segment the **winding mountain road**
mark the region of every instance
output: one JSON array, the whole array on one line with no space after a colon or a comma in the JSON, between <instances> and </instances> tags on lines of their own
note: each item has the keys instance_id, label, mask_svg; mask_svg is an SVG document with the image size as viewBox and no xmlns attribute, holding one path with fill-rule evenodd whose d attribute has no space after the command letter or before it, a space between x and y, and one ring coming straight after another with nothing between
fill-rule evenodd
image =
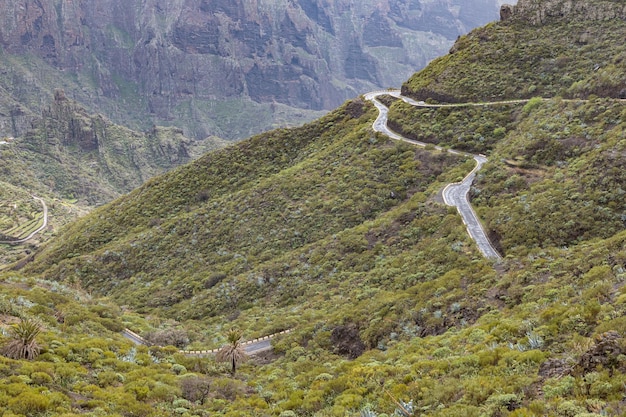
<instances>
[{"instance_id":1,"label":"winding mountain road","mask_svg":"<svg viewBox=\"0 0 626 417\"><path fill-rule=\"evenodd\" d=\"M471 156L476 162L476 166L461 182L449 184L443 189L443 198L446 205L456 207L465 225L469 235L476 243L480 251L485 258L496 261L502 258L490 241L478 217L469 202L468 194L476 174L488 160L482 155L475 155L451 149L445 149L439 146L434 146L435 149L457 155ZM374 130L384 134L393 139L410 143L425 148L428 144L407 138L389 129L387 125L389 108L377 99L380 95L390 95L402 100L411 105L419 107L430 108L480 106L524 103L529 100L517 100L492 103L475 103L434 105L418 102L410 98L402 96L398 90L391 90L387 91L377 91L366 94L365 98L373 103L380 113L373 124Z\"/></svg>"},{"instance_id":2,"label":"winding mountain road","mask_svg":"<svg viewBox=\"0 0 626 417\"><path fill-rule=\"evenodd\" d=\"M501 257L490 242L476 214L470 204L467 195L477 172L488 159L481 155L474 155L451 149L447 149L434 145L435 149L459 156L471 156L476 161L477 165L461 182L448 184L443 191L444 202L448 205L457 207L470 236L477 244L482 254L488 259L499 260ZM421 147L425 147L429 144L404 137L388 128L387 123L389 109L376 98L382 95L390 95L403 100L409 104L421 107L458 107L467 106L471 104L437 105L430 105L402 96L398 90L368 92L364 97L373 103L380 113L373 124L374 131L382 133L395 140L403 141ZM248 355L255 355L272 349L271 339L278 335L290 332L289 330L244 343L244 349ZM126 328L121 334L134 343L140 345L147 345L148 341ZM181 350L180 353L190 356L203 356L216 354L219 349L205 350L191 351ZM509 104L526 102L526 100L501 102L494 104ZM487 105L478 102L476 106Z\"/></svg>"},{"instance_id":3,"label":"winding mountain road","mask_svg":"<svg viewBox=\"0 0 626 417\"><path fill-rule=\"evenodd\" d=\"M456 207L471 238L475 241L484 257L490 259L499 260L501 257L488 238L482 225L469 201L468 196L470 189L477 172L481 169L484 163L487 162L487 158L479 155L474 155L474 159L477 163L475 167L461 182L449 184L443 189L443 198L446 205Z\"/></svg>"}]
</instances>

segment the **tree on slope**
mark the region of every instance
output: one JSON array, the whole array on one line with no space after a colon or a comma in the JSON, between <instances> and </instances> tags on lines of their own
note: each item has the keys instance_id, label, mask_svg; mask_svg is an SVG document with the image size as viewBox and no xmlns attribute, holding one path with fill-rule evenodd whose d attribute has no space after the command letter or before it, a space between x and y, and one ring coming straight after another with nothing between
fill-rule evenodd
<instances>
[{"instance_id":1,"label":"tree on slope","mask_svg":"<svg viewBox=\"0 0 626 417\"><path fill-rule=\"evenodd\" d=\"M221 348L216 355L216 360L219 362L228 362L231 366L231 374L234 375L238 366L247 360L247 355L241 342L242 338L242 332L237 329L232 329L226 334L228 343Z\"/></svg>"}]
</instances>

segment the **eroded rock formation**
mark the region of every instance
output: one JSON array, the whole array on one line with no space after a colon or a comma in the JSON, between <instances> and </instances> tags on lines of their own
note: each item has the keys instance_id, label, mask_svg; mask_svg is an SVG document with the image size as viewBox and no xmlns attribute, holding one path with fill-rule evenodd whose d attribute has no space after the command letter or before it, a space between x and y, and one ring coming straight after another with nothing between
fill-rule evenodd
<instances>
[{"instance_id":1,"label":"eroded rock formation","mask_svg":"<svg viewBox=\"0 0 626 417\"><path fill-rule=\"evenodd\" d=\"M6 74L0 83L11 95L0 99L0 120L18 103L30 102L25 111L38 116L41 110L35 98L63 87L69 96L119 122L133 121L184 126L186 134L198 138L214 134L210 104L223 99L248 99L258 103L278 103L297 108L317 110L334 108L346 100L371 89L398 85L433 58L446 51L458 35L497 17L498 0L365 0L357 2L345 0L175 0L6 0L0 6L0 47L17 62L7 61L0 70ZM0 128L16 126L5 119L0 121ZM24 72L23 61L33 70Z\"/></svg>"}]
</instances>

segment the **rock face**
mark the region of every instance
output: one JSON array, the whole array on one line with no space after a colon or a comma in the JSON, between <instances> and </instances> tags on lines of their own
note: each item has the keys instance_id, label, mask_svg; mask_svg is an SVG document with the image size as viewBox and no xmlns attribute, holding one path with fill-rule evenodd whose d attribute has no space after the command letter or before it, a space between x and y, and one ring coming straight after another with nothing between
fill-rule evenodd
<instances>
[{"instance_id":1,"label":"rock face","mask_svg":"<svg viewBox=\"0 0 626 417\"><path fill-rule=\"evenodd\" d=\"M589 0L585 1L577 0L519 0L519 2L513 10L513 14L515 18L524 20L534 25L540 25L555 19L559 19L566 18L571 21L579 20L594 21L601 21L615 19L626 19L626 5L623 1L617 0Z\"/></svg>"},{"instance_id":2,"label":"rock face","mask_svg":"<svg viewBox=\"0 0 626 417\"><path fill-rule=\"evenodd\" d=\"M512 6L508 4L505 4L501 6L500 11L500 20L502 21L506 21L510 19L512 17L513 13L513 6Z\"/></svg>"},{"instance_id":3,"label":"rock face","mask_svg":"<svg viewBox=\"0 0 626 417\"><path fill-rule=\"evenodd\" d=\"M90 114L78 104L67 97L63 89L54 92L54 100L42 110L42 118L34 123L26 134L11 143L11 152L0 157L0 166L7 167L17 164L15 168L4 172L4 180L19 186L24 178L29 178L46 187L45 192L64 198L71 196L87 206L100 205L138 187L149 178L191 161L207 151L224 146L223 142L214 140L194 141L182 136L182 129L155 127L145 132L136 132L114 124L102 115ZM28 171L20 168L19 162L28 167Z\"/></svg>"},{"instance_id":4,"label":"rock face","mask_svg":"<svg viewBox=\"0 0 626 417\"><path fill-rule=\"evenodd\" d=\"M213 107L222 100L251 100L257 103L276 103L301 109L318 110L334 108L347 99L371 89L398 85L431 59L447 50L456 37L472 28L497 18L499 0L365 0L357 2L344 0L104 0L4 0L0 6L0 46L8 58L0 69L0 86L6 90L0 104L0 134L20 135L23 122L10 114L15 111L39 115L42 94L50 96L54 88L64 88L69 96L119 122L138 128L150 124L177 124L185 129L185 134L199 138L218 133L228 137L230 132L218 132L213 121L221 117Z\"/></svg>"}]
</instances>

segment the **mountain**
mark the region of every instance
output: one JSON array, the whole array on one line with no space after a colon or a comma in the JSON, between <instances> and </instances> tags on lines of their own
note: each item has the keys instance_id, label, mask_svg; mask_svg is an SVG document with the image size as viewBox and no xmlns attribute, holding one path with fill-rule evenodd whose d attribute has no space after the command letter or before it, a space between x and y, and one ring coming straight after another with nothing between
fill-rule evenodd
<instances>
[{"instance_id":1,"label":"mountain","mask_svg":"<svg viewBox=\"0 0 626 417\"><path fill-rule=\"evenodd\" d=\"M14 414L54 413L142 415L353 416L592 416L624 415L626 234L624 195L625 101L597 86L624 78L624 68L606 57L620 54L626 27L617 2L590 0L582 2L525 0L503 9L503 19L460 38L447 56L435 61L404 84L404 92L425 101L457 101L463 106L413 106L388 94L384 98L394 130L427 144L424 148L393 140L371 129L378 112L370 102L356 97L318 120L298 128L273 130L211 153L159 177L70 225L18 270L2 274L4 322L23 317L45 320L40 361L2 359L0 401ZM290 328L291 333L274 341L272 353L240 366L234 377L211 358L188 357L174 346L134 347L117 333L120 326L178 341L188 337L188 349L218 348L230 328L240 328L250 339ZM478 173L469 194L474 207L504 259L494 262L481 256L455 209L444 206L440 193L447 184L463 179L476 163L469 154L445 152L451 148L487 155L488 161ZM57 311L66 311L67 325L52 319ZM75 305L82 288L93 297ZM522 100L532 82L537 96ZM502 97L502 79L512 95ZM471 69L458 78L464 63ZM578 41L588 31L588 44ZM526 53L506 49L513 44Z\"/></svg>"},{"instance_id":2,"label":"mountain","mask_svg":"<svg viewBox=\"0 0 626 417\"><path fill-rule=\"evenodd\" d=\"M102 115L89 113L77 103L67 98L63 90L56 90L54 99L42 112L41 118L35 120L26 134L20 137L3 140L0 146L0 169L2 173L0 188L2 199L0 206L0 232L8 236L8 240L28 236L29 227L42 212L41 204L32 195L44 198L50 208L51 220L44 234L39 234L36 240L30 240L26 249L28 253L60 227L96 206L104 204L138 187L149 178L191 161L207 151L225 146L225 142L214 137L199 142L185 138L179 128L154 126L146 132L137 132L115 124ZM23 247L15 246L2 251L0 258L4 264L24 256Z\"/></svg>"},{"instance_id":3,"label":"mountain","mask_svg":"<svg viewBox=\"0 0 626 417\"><path fill-rule=\"evenodd\" d=\"M372 119L372 110L363 102L357 99L318 121L299 129L272 132L205 156L194 163L153 181L75 224L65 237L51 244L45 254L37 256L37 266L54 268L48 273L62 279L77 279L66 275L64 271L75 270L72 264L91 265L84 278L89 288L130 294L127 285L143 287L146 299L137 294L123 302L135 305L170 306L200 293L210 294L210 300L202 301L208 310L200 307L196 299L194 309L177 308L176 316L191 315L195 317L219 311L235 301L218 293L224 290L218 283L233 273L242 274L242 286L246 286L251 274L261 280L259 291L275 291L278 284L265 285L278 278L278 259L298 258L302 250L330 244L329 237L352 229L387 212L394 207L404 205L415 192L425 190L453 159L444 155L433 155L410 148L398 148L390 142L372 136L370 144L361 144L363 131ZM351 237L356 250L362 251L363 239ZM160 254L160 261L143 255L146 250ZM242 293L236 297L253 303L254 294L244 297ZM182 275L171 273L174 265ZM165 282L173 284L177 289L172 291ZM195 248L191 253L186 249L190 244Z\"/></svg>"},{"instance_id":4,"label":"mountain","mask_svg":"<svg viewBox=\"0 0 626 417\"><path fill-rule=\"evenodd\" d=\"M626 84L621 66L626 58L626 51L620 37L622 33L621 25L626 13L622 1L584 2L568 2L552 1L540 2L522 1L516 7L508 6L503 7L504 15L508 17L506 21L496 25L488 25L458 40L448 55L439 58L424 72L420 72L404 83L402 90L404 94L420 100L431 99L443 102L458 102L541 96L546 97L585 98L591 95L626 99ZM558 22L567 17L568 24L565 28ZM519 37L510 36L513 30Z\"/></svg>"},{"instance_id":5,"label":"mountain","mask_svg":"<svg viewBox=\"0 0 626 417\"><path fill-rule=\"evenodd\" d=\"M38 180L66 198L81 197L86 204L100 205L138 187L149 178L195 159L207 150L222 146L220 141L204 143L185 138L180 129L155 127L144 133L135 132L111 122L101 115L90 115L79 105L66 97L62 90L56 90L54 101L43 112L42 119L34 124L24 137L12 140L6 148L29 159L25 152L36 156L30 162L31 171L38 172Z\"/></svg>"},{"instance_id":6,"label":"mountain","mask_svg":"<svg viewBox=\"0 0 626 417\"><path fill-rule=\"evenodd\" d=\"M147 130L153 125L175 125L183 129L185 136L196 139L217 136L227 139L240 139L277 126L300 123L321 116L320 111L335 108L345 100L368 90L400 84L413 72L447 49L455 38L472 28L497 18L498 0L387 0L383 1L263 0L212 1L190 0L175 2L160 0L105 0L100 2L48 0L9 0L0 5L0 135L20 136L53 95L54 89L60 88L91 112L103 114L116 123L138 130Z\"/></svg>"},{"instance_id":7,"label":"mountain","mask_svg":"<svg viewBox=\"0 0 626 417\"><path fill-rule=\"evenodd\" d=\"M5 208L0 224L10 240L27 236L42 210L39 202L31 197L33 193L63 206L50 205L55 214L47 232L29 241L28 253L66 222L141 185L146 179L196 158L204 152L226 144L211 133L231 139L245 137L254 132L286 124L295 124L324 112L313 110L333 107L358 91L392 83L399 84L416 67L423 66L438 48L486 18L477 11L497 9L491 0L460 5L450 1L431 3L407 2L348 4L319 4L315 2L247 2L231 3L188 1L179 3L146 1L72 2L22 0L0 4L0 131L5 150L2 155ZM0 257L8 262L26 254L14 246ZM394 67L406 73L381 71L381 64L401 59ZM13 198L16 185L22 198ZM412 45L420 38L420 48ZM409 55L403 52L412 44Z\"/></svg>"}]
</instances>

